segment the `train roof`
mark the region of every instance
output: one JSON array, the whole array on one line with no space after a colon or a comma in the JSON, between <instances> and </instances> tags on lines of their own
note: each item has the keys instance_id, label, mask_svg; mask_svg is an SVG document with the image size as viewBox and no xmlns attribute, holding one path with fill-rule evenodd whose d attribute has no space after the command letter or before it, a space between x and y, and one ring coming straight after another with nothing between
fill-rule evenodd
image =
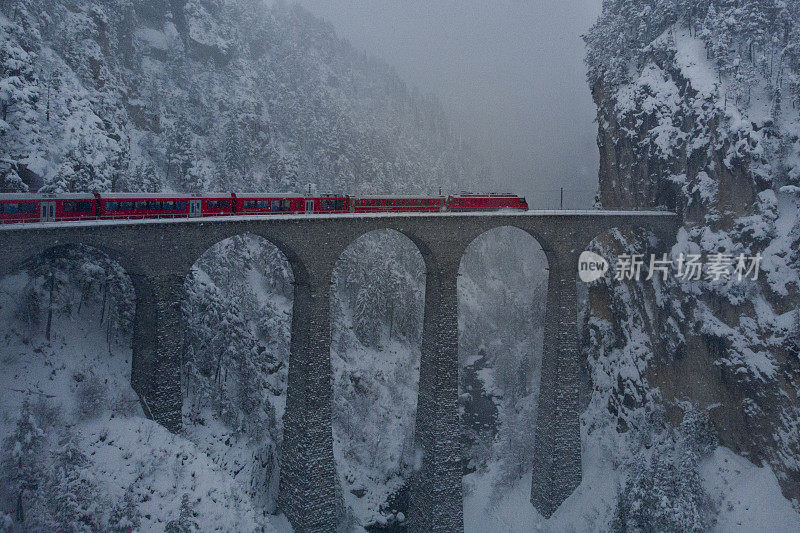
<instances>
[{"instance_id":1,"label":"train roof","mask_svg":"<svg viewBox=\"0 0 800 533\"><path fill-rule=\"evenodd\" d=\"M95 199L94 195L90 193L58 193L54 194L48 193L0 193L0 200L44 200L67 199Z\"/></svg>"},{"instance_id":2,"label":"train roof","mask_svg":"<svg viewBox=\"0 0 800 533\"><path fill-rule=\"evenodd\" d=\"M143 199L164 198L187 199L199 198L230 199L232 193L221 192L199 193L151 193L141 192L137 193L123 192L109 192L107 193L100 193L101 199Z\"/></svg>"},{"instance_id":3,"label":"train roof","mask_svg":"<svg viewBox=\"0 0 800 533\"><path fill-rule=\"evenodd\" d=\"M444 199L445 197L441 195L354 195L351 197L358 199Z\"/></svg>"},{"instance_id":4,"label":"train roof","mask_svg":"<svg viewBox=\"0 0 800 533\"><path fill-rule=\"evenodd\" d=\"M313 195L309 196L303 195L296 193L274 192L237 193L232 193L238 198L292 198L313 197L317 197Z\"/></svg>"},{"instance_id":5,"label":"train roof","mask_svg":"<svg viewBox=\"0 0 800 533\"><path fill-rule=\"evenodd\" d=\"M510 197L517 198L520 196L515 194L509 193L479 193L463 192L458 193L450 195L456 197Z\"/></svg>"}]
</instances>

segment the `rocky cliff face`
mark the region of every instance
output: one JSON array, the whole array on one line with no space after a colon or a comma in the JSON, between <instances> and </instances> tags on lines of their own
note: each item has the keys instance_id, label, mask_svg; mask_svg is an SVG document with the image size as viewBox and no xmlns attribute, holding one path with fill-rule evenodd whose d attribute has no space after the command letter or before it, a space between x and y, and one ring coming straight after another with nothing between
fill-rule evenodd
<instances>
[{"instance_id":1,"label":"rocky cliff face","mask_svg":"<svg viewBox=\"0 0 800 533\"><path fill-rule=\"evenodd\" d=\"M601 157L598 200L604 208L664 208L678 212L683 221L671 259L699 253L707 264L717 252L734 256L730 279L685 280L679 277L635 283L604 280L590 287L587 321L593 342L586 355L594 390L591 402L607 409L620 432L628 430L636 412L653 403L663 404L675 424L690 404L707 411L720 443L758 464L767 463L773 468L787 497L800 502L800 255L800 220L797 213L800 196L800 94L797 90L797 41L800 23L797 7L777 2L753 2L760 22L747 7L732 12L731 2L708 2L689 8L682 2L648 2L633 14L622 1L608 3L598 24L589 32L589 78L598 112L598 143ZM598 239L597 245L612 257L619 253L649 253L655 249L647 235L607 234ZM739 255L761 256L758 280L739 280L733 271Z\"/></svg>"}]
</instances>

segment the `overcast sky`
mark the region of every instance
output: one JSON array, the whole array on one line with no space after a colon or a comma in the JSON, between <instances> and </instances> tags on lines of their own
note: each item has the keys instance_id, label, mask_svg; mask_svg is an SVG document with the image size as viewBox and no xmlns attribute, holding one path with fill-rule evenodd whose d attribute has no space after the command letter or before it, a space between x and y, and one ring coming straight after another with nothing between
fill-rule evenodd
<instances>
[{"instance_id":1,"label":"overcast sky","mask_svg":"<svg viewBox=\"0 0 800 533\"><path fill-rule=\"evenodd\" d=\"M585 78L583 34L600 14L600 0L297 0L309 10L331 22L341 36L393 66L405 80L439 96L464 139L483 156L494 160L499 183L509 190L526 195L534 208L558 203L558 187L565 187L565 207L588 206L597 186L598 151L596 145L595 110Z\"/></svg>"}]
</instances>

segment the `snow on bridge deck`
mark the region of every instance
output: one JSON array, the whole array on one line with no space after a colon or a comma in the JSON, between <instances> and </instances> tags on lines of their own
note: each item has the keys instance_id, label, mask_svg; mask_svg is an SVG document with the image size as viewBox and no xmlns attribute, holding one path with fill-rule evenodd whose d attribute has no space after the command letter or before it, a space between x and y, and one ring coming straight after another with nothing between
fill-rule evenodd
<instances>
[{"instance_id":1,"label":"snow on bridge deck","mask_svg":"<svg viewBox=\"0 0 800 533\"><path fill-rule=\"evenodd\" d=\"M80 227L93 226L109 226L196 223L200 224L245 221L308 220L333 219L359 219L412 217L417 218L451 217L455 218L478 217L590 217L607 216L664 217L677 217L676 213L665 211L605 210L539 210L517 211L449 212L357 213L322 214L240 215L228 215L193 217L91 220L0 224L0 231L35 229Z\"/></svg>"}]
</instances>

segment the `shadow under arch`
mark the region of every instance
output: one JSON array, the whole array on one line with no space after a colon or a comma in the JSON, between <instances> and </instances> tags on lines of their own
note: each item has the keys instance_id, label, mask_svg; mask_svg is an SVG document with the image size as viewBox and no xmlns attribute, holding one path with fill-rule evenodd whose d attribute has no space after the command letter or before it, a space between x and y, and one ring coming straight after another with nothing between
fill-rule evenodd
<instances>
[{"instance_id":1,"label":"shadow under arch","mask_svg":"<svg viewBox=\"0 0 800 533\"><path fill-rule=\"evenodd\" d=\"M477 465L495 462L500 466L497 483L509 487L531 471L535 444L536 421L542 359L545 305L548 288L548 261L539 241L527 231L514 226L498 226L480 234L470 242L461 258L458 281L459 317L459 380L465 455L463 463L464 476L474 472Z\"/></svg>"},{"instance_id":2,"label":"shadow under arch","mask_svg":"<svg viewBox=\"0 0 800 533\"><path fill-rule=\"evenodd\" d=\"M414 438L422 338L426 269L422 252L414 241L402 232L392 229L376 229L359 235L348 244L335 263L331 278L331 358L333 373L333 416L332 427L338 478L343 487L344 500L354 518L363 526L378 523L399 525L398 513L408 514L406 504L409 479L413 468L415 450Z\"/></svg>"},{"instance_id":3,"label":"shadow under arch","mask_svg":"<svg viewBox=\"0 0 800 533\"><path fill-rule=\"evenodd\" d=\"M241 467L250 475L250 495L261 508L271 513L276 511L279 484L280 460L291 338L295 278L292 266L283 252L267 238L253 233L240 233L216 242L196 259L184 280L181 318L184 334L182 354L182 413L184 432L199 443L206 445L208 453L222 461L232 448L239 448L246 461ZM212 429L217 425L206 423L209 418L216 419L230 436L224 446Z\"/></svg>"}]
</instances>

